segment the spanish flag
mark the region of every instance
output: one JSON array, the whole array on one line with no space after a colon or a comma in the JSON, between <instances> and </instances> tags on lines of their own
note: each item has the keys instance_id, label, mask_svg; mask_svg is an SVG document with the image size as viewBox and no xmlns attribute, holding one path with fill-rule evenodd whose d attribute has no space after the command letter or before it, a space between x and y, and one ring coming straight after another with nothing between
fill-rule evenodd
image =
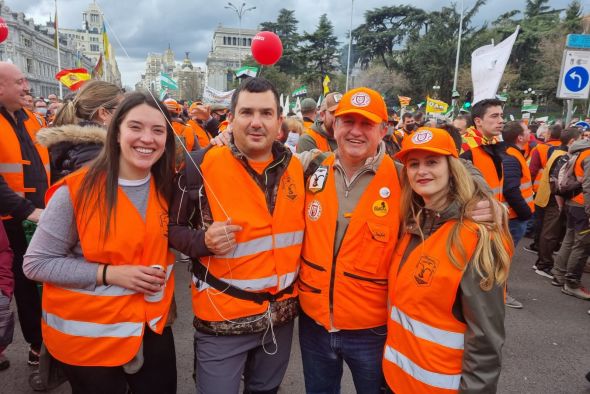
<instances>
[{"instance_id":1,"label":"spanish flag","mask_svg":"<svg viewBox=\"0 0 590 394\"><path fill-rule=\"evenodd\" d=\"M68 69L62 70L55 75L55 78L71 90L74 91L78 89L83 85L85 81L89 80L91 77L87 70L84 68L78 68L74 69Z\"/></svg>"},{"instance_id":2,"label":"spanish flag","mask_svg":"<svg viewBox=\"0 0 590 394\"><path fill-rule=\"evenodd\" d=\"M406 107L410 105L411 99L410 97L404 96L399 96L398 94L398 98L401 107Z\"/></svg>"}]
</instances>

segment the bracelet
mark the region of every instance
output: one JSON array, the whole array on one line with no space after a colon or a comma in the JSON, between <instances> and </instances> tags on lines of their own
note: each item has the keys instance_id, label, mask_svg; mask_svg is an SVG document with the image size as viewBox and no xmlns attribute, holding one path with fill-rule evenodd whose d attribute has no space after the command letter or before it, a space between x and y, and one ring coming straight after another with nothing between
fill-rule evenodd
<instances>
[{"instance_id":1,"label":"bracelet","mask_svg":"<svg viewBox=\"0 0 590 394\"><path fill-rule=\"evenodd\" d=\"M103 265L102 278L103 284L104 286L108 286L108 284L106 278L106 274L108 265Z\"/></svg>"}]
</instances>

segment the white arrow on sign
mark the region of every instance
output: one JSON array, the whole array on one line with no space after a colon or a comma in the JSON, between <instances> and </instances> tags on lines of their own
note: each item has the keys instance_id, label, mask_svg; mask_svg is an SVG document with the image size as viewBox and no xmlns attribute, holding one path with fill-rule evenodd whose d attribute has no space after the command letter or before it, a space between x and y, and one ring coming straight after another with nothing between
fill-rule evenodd
<instances>
[{"instance_id":1,"label":"white arrow on sign","mask_svg":"<svg viewBox=\"0 0 590 394\"><path fill-rule=\"evenodd\" d=\"M573 79L578 79L578 88L580 89L582 85L583 80L581 76L579 75L574 71L570 76Z\"/></svg>"}]
</instances>

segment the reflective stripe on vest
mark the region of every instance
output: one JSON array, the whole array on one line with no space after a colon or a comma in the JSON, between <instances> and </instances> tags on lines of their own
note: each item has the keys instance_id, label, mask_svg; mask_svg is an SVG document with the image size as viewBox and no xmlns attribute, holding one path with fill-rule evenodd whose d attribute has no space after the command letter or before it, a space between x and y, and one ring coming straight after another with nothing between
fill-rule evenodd
<instances>
[{"instance_id":1,"label":"reflective stripe on vest","mask_svg":"<svg viewBox=\"0 0 590 394\"><path fill-rule=\"evenodd\" d=\"M0 172L3 173L19 173L23 172L23 165L21 164L7 163L0 163Z\"/></svg>"},{"instance_id":2,"label":"reflective stripe on vest","mask_svg":"<svg viewBox=\"0 0 590 394\"><path fill-rule=\"evenodd\" d=\"M138 292L118 286L114 285L103 286L105 285L100 285L96 286L94 290L88 290L76 288L63 288L69 291L82 294L100 296L125 296L135 294ZM166 276L165 280L166 284L170 278L174 265L172 264L167 266Z\"/></svg>"},{"instance_id":3,"label":"reflective stripe on vest","mask_svg":"<svg viewBox=\"0 0 590 394\"><path fill-rule=\"evenodd\" d=\"M66 334L75 336L95 338L110 337L124 338L142 336L143 323L126 322L106 324L69 320L63 319L53 314L43 311L42 315L45 322L48 326Z\"/></svg>"},{"instance_id":4,"label":"reflective stripe on vest","mask_svg":"<svg viewBox=\"0 0 590 394\"><path fill-rule=\"evenodd\" d=\"M242 280L227 278L217 278L233 286L246 291L260 291L271 288L277 287L277 275L273 275L265 278L255 279L242 279ZM278 280L279 284L279 291L288 287L297 279L298 272L292 272L280 276ZM198 291L202 291L210 287L206 282L201 281L193 275L192 278L194 284Z\"/></svg>"},{"instance_id":5,"label":"reflective stripe on vest","mask_svg":"<svg viewBox=\"0 0 590 394\"><path fill-rule=\"evenodd\" d=\"M303 242L304 231L295 231L295 232L291 232L274 235L274 247L273 244L273 236L266 236L244 242L238 243L235 249L232 252L216 257L221 258L240 258L258 253L270 251L277 248L282 248L299 245Z\"/></svg>"},{"instance_id":6,"label":"reflective stripe on vest","mask_svg":"<svg viewBox=\"0 0 590 394\"><path fill-rule=\"evenodd\" d=\"M386 346L384 354L385 359L395 364L406 373L422 383L435 387L452 390L457 390L459 387L461 379L461 374L453 375L447 375L433 372L423 369L401 353L388 346Z\"/></svg>"},{"instance_id":7,"label":"reflective stripe on vest","mask_svg":"<svg viewBox=\"0 0 590 394\"><path fill-rule=\"evenodd\" d=\"M405 329L411 332L415 336L428 341L437 343L446 347L460 350L464 349L464 334L440 329L411 318L396 307L393 307L391 313L391 319L401 325Z\"/></svg>"}]
</instances>

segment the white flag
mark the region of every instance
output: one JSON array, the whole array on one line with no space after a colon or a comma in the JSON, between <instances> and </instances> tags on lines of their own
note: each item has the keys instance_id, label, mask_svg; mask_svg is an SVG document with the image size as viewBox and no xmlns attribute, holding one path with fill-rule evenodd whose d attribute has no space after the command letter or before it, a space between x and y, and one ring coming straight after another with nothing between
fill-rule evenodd
<instances>
[{"instance_id":1,"label":"white flag","mask_svg":"<svg viewBox=\"0 0 590 394\"><path fill-rule=\"evenodd\" d=\"M301 113L301 102L300 97L297 97L296 103L293 111L299 119L303 120L303 117Z\"/></svg>"},{"instance_id":2,"label":"white flag","mask_svg":"<svg viewBox=\"0 0 590 394\"><path fill-rule=\"evenodd\" d=\"M283 108L283 116L287 116L290 111L290 102L289 95L286 95L286 96Z\"/></svg>"},{"instance_id":3,"label":"white flag","mask_svg":"<svg viewBox=\"0 0 590 394\"><path fill-rule=\"evenodd\" d=\"M519 31L520 26L517 26L516 31L502 42L497 45L490 44L476 49L472 54L472 58L471 69L473 85L473 104L482 100L495 97L513 46Z\"/></svg>"}]
</instances>

